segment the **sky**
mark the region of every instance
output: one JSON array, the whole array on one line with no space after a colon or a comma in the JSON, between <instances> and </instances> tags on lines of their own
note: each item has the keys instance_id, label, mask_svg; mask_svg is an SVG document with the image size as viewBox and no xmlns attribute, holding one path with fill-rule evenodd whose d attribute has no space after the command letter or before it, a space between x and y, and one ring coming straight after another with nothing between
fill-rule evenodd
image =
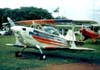
<instances>
[{"instance_id":1,"label":"sky","mask_svg":"<svg viewBox=\"0 0 100 70\"><path fill-rule=\"evenodd\" d=\"M77 20L94 20L98 22L100 22L100 15L99 17L100 13L100 8L99 10L100 6L100 0L0 0L0 8L11 8L13 9L23 7L29 7L31 6L40 8L47 9L54 17L59 16L64 16L68 18L68 19ZM57 13L52 12L57 8L59 7L59 12Z\"/></svg>"}]
</instances>

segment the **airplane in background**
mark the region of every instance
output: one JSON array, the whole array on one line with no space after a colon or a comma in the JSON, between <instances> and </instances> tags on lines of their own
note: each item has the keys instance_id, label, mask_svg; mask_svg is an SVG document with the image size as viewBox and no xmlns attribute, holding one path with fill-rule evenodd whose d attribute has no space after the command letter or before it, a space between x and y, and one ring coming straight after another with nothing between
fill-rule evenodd
<instances>
[{"instance_id":1,"label":"airplane in background","mask_svg":"<svg viewBox=\"0 0 100 70\"><path fill-rule=\"evenodd\" d=\"M76 39L75 34L73 32L73 28L72 30L68 30L67 35L65 36L61 35L58 30L53 27L49 26L43 26L38 28L33 26L34 27L29 27L17 25L15 25L15 21L14 23L9 17L7 19L11 26L11 30L12 30L16 38L16 43L14 44L8 44L6 45L18 46L22 48L21 51L19 51L15 53L16 57L18 57L22 56L23 51L27 48L33 47L34 48L38 49L41 55L40 54L40 59L44 60L46 59L46 55L44 54L43 49L46 50L57 50L55 49L62 50L96 50L91 48L77 47L75 43ZM38 22L44 23L45 22L46 24L50 22L51 23L55 21L55 20L41 20L39 21L38 19ZM61 22L59 23L63 22L67 22L69 20L56 20L56 23L57 22Z\"/></svg>"},{"instance_id":2,"label":"airplane in background","mask_svg":"<svg viewBox=\"0 0 100 70\"><path fill-rule=\"evenodd\" d=\"M93 43L96 43L98 38L99 40L100 38L100 28L99 30L100 25L98 24L94 24L89 27L82 27L80 30L80 31L82 34L84 38L83 41L87 40L88 39L92 39Z\"/></svg>"}]
</instances>

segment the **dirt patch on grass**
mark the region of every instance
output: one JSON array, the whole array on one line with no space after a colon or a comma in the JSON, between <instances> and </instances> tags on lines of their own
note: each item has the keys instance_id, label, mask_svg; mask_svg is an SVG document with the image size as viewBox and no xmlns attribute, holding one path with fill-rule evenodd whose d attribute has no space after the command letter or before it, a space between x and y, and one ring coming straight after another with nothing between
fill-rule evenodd
<instances>
[{"instance_id":1,"label":"dirt patch on grass","mask_svg":"<svg viewBox=\"0 0 100 70\"><path fill-rule=\"evenodd\" d=\"M28 68L27 70L100 70L100 65L93 64L85 63L72 63L74 64L70 63L72 64L68 64L54 65L49 65L45 67L41 68ZM23 69L25 70L27 69Z\"/></svg>"}]
</instances>

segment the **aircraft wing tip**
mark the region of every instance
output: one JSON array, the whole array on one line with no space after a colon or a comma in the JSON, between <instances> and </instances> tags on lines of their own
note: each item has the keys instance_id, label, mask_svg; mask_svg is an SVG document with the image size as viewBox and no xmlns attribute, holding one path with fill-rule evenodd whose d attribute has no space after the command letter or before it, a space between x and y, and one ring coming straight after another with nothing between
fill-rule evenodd
<instances>
[{"instance_id":1,"label":"aircraft wing tip","mask_svg":"<svg viewBox=\"0 0 100 70\"><path fill-rule=\"evenodd\" d=\"M97 49L88 48L78 47L72 48L72 47L69 49L74 50L80 50L89 51L93 51Z\"/></svg>"}]
</instances>

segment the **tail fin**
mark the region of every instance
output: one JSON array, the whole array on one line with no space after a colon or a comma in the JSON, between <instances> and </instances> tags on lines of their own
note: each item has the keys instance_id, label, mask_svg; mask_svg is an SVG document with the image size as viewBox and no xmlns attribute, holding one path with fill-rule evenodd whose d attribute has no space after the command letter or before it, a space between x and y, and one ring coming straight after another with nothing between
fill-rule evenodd
<instances>
[{"instance_id":1,"label":"tail fin","mask_svg":"<svg viewBox=\"0 0 100 70\"><path fill-rule=\"evenodd\" d=\"M15 26L15 24L11 18L7 17L7 19L11 26Z\"/></svg>"},{"instance_id":2,"label":"tail fin","mask_svg":"<svg viewBox=\"0 0 100 70\"><path fill-rule=\"evenodd\" d=\"M16 38L16 43L14 44L13 45L17 45L22 46L24 45L18 40L17 35L14 31L14 34ZM14 22L11 18L7 17L8 22L10 23L11 27L16 26ZM6 44L8 45L12 45L12 44Z\"/></svg>"},{"instance_id":3,"label":"tail fin","mask_svg":"<svg viewBox=\"0 0 100 70\"><path fill-rule=\"evenodd\" d=\"M74 32L72 31L74 30L68 30L66 37L65 35L66 40L71 41L76 41L76 37Z\"/></svg>"}]
</instances>

